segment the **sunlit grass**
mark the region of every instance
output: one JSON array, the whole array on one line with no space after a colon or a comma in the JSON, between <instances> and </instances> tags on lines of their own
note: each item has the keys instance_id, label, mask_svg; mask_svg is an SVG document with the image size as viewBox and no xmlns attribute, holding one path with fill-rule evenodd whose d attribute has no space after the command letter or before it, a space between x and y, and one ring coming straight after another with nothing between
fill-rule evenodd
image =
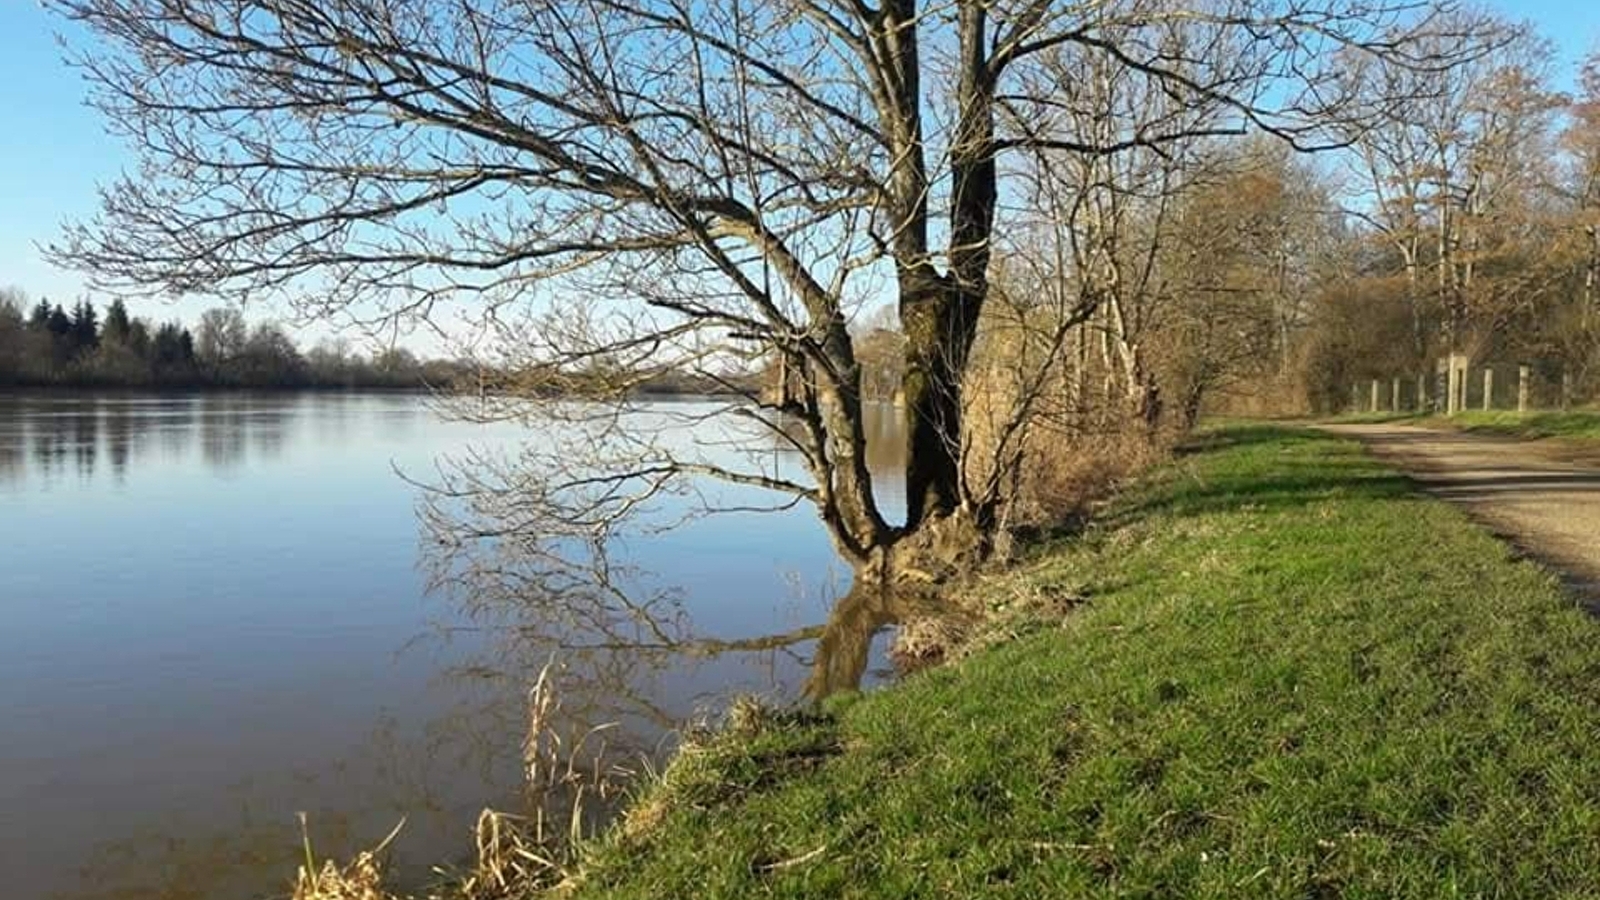
<instances>
[{"instance_id":1,"label":"sunlit grass","mask_svg":"<svg viewBox=\"0 0 1600 900\"><path fill-rule=\"evenodd\" d=\"M694 749L639 800L650 815L587 848L577 893L600 897L1323 897L1600 897L1600 753L1600 631L1539 567L1520 561L1449 506L1414 495L1405 482L1346 442L1267 428L1227 428L1125 499L1086 540L1046 548L1017 577L1075 592L1088 602L1014 641L869 695L837 698L818 715L772 716Z\"/></svg>"},{"instance_id":2,"label":"sunlit grass","mask_svg":"<svg viewBox=\"0 0 1600 900\"><path fill-rule=\"evenodd\" d=\"M1462 412L1451 418L1433 417L1430 422L1443 421L1456 428L1467 431L1537 438L1554 437L1585 440L1600 440L1600 410L1573 410L1520 413L1509 411L1488 411Z\"/></svg>"},{"instance_id":3,"label":"sunlit grass","mask_svg":"<svg viewBox=\"0 0 1600 900\"><path fill-rule=\"evenodd\" d=\"M1383 412L1353 413L1335 417L1333 421L1349 423L1396 423L1477 433L1530 438L1559 438L1581 440L1600 440L1600 410L1584 410L1519 412L1506 410L1484 411L1463 411L1454 415Z\"/></svg>"}]
</instances>

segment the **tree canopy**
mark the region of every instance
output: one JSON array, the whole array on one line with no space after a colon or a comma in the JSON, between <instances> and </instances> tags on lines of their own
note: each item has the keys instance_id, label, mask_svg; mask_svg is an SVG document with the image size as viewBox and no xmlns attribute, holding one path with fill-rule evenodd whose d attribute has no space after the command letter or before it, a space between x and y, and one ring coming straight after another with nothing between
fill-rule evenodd
<instances>
[{"instance_id":1,"label":"tree canopy","mask_svg":"<svg viewBox=\"0 0 1600 900\"><path fill-rule=\"evenodd\" d=\"M999 437L975 443L964 425L964 382L991 286L997 239L1049 170L1137 153L1179 159L1199 141L1262 132L1304 150L1349 143L1413 91L1401 72L1441 72L1483 51L1483 22L1441 4L1396 0L1125 0L1088 4L1034 1L737 0L733 3L480 0L456 3L367 0L47 0L99 38L77 61L93 85L92 101L143 156L141 171L108 188L100 217L71 229L54 253L114 287L214 294L428 320L448 303L506 337L519 362L562 379L602 358L624 373L698 361L713 376L730 360L779 359L795 377L757 403L758 418L806 460L809 484L764 469L711 468L647 451L607 461L618 479L660 484L657 474L711 474L813 501L846 557L885 574L909 560L982 554L1005 506L1008 477L1036 392L1023 389L993 415ZM848 321L864 302L888 298L905 332L900 393L910 418L905 524L887 522L864 464L861 371ZM1058 314L1053 334L1100 313L1103 291L1082 291ZM632 386L590 379L597 398L616 398ZM1160 98L1141 109L1107 96Z\"/></svg>"}]
</instances>

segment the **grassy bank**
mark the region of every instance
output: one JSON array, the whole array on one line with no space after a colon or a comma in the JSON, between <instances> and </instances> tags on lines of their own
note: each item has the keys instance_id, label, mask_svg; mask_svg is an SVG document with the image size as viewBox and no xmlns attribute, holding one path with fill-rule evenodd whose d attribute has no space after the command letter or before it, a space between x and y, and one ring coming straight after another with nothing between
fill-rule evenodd
<instances>
[{"instance_id":1,"label":"grassy bank","mask_svg":"<svg viewBox=\"0 0 1600 900\"><path fill-rule=\"evenodd\" d=\"M1531 438L1556 438L1585 441L1600 441L1600 411L1583 410L1518 413L1511 411L1480 411L1459 413L1454 417L1434 416L1424 420L1425 424L1449 427L1464 431Z\"/></svg>"},{"instance_id":2,"label":"grassy bank","mask_svg":"<svg viewBox=\"0 0 1600 900\"><path fill-rule=\"evenodd\" d=\"M1465 411L1453 416L1385 413L1361 413L1338 417L1339 422L1394 422L1467 432L1537 439L1551 438L1585 442L1600 442L1600 410L1572 410L1568 411L1543 411L1520 413L1513 411Z\"/></svg>"},{"instance_id":3,"label":"grassy bank","mask_svg":"<svg viewBox=\"0 0 1600 900\"><path fill-rule=\"evenodd\" d=\"M1600 632L1538 567L1519 561L1448 506L1411 494L1407 482L1364 457L1355 445L1289 431L1236 427L1219 433L1122 502L1086 540L1047 548L1017 575L988 586L992 603L1037 590L1082 599L1066 618L1037 624L1014 641L869 695L837 698L818 715L746 715L727 735L684 753L610 836L588 848L574 894L589 897L1296 897L1600 896L1600 753Z\"/></svg>"}]
</instances>

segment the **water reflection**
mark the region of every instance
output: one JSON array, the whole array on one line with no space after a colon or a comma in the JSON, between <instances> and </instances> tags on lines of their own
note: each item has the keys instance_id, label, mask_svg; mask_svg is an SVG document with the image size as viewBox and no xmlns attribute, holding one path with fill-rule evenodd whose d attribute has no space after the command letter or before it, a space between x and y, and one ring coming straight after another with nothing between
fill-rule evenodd
<instances>
[{"instance_id":1,"label":"water reflection","mask_svg":"<svg viewBox=\"0 0 1600 900\"><path fill-rule=\"evenodd\" d=\"M298 398L226 394L151 398L62 394L0 394L0 453L0 486L15 485L27 479L54 485L70 475L83 483L104 475L121 485L132 469L187 463L197 454L210 471L221 473L280 457L288 443L297 408ZM318 420L319 428L335 428L349 404L336 401L326 406Z\"/></svg>"},{"instance_id":2,"label":"water reflection","mask_svg":"<svg viewBox=\"0 0 1600 900\"><path fill-rule=\"evenodd\" d=\"M621 534L585 566L551 567L548 541L499 539L418 548L415 489L393 475L393 466L416 474L468 447L499 446L512 461L528 433L440 422L415 398L109 395L96 398L44 394L0 396L0 483L8 513L0 522L0 656L0 809L29 810L28 818L0 816L0 848L31 863L7 872L12 893L86 900L246 900L284 885L300 855L296 812L308 811L318 851L339 856L379 839L404 816L396 860L414 882L426 879L429 865L463 852L478 809L523 803L521 747L529 686L555 657L569 728L612 722L610 753L660 758L678 727L721 708L731 691L793 700L807 683L852 684L882 662L872 637L896 616L884 603L837 600L847 583L811 510L688 519L682 528ZM886 408L867 450L890 505L901 492L897 421ZM652 522L679 522L693 496L669 496ZM758 452L791 466L781 452L759 443L715 452ZM723 446L744 436L701 431L688 438ZM692 421L704 407L680 403L663 418ZM729 493L730 505L754 505L751 498Z\"/></svg>"},{"instance_id":3,"label":"water reflection","mask_svg":"<svg viewBox=\"0 0 1600 900\"><path fill-rule=\"evenodd\" d=\"M19 440L9 440L0 432L0 487L19 482L25 467L24 451L25 441Z\"/></svg>"},{"instance_id":4,"label":"water reflection","mask_svg":"<svg viewBox=\"0 0 1600 900\"><path fill-rule=\"evenodd\" d=\"M285 896L296 867L305 857L297 815L307 814L309 836L318 855L344 859L377 843L400 822L405 824L393 846L400 885L419 889L434 880L433 865L461 863L470 845L470 827L483 805L518 811L519 737L527 725L520 690L507 683L496 686L475 702L465 700L420 728L394 714L379 715L354 752L323 765L238 781L222 791L232 811L222 828L185 809L147 817L141 826L112 840L84 846L75 889L51 892L53 900L240 900Z\"/></svg>"},{"instance_id":5,"label":"water reflection","mask_svg":"<svg viewBox=\"0 0 1600 900\"><path fill-rule=\"evenodd\" d=\"M91 407L85 414L66 417L70 434L69 443L78 478L83 481L91 480L94 474L98 448L98 409Z\"/></svg>"},{"instance_id":6,"label":"water reflection","mask_svg":"<svg viewBox=\"0 0 1600 900\"><path fill-rule=\"evenodd\" d=\"M855 689L861 685L872 655L873 639L889 626L908 621L920 613L930 612L930 598L858 584L834 605L827 623L819 632L819 639L804 692L807 697L821 699L841 691Z\"/></svg>"},{"instance_id":7,"label":"water reflection","mask_svg":"<svg viewBox=\"0 0 1600 900\"><path fill-rule=\"evenodd\" d=\"M118 485L125 483L135 443L147 436L147 432L140 428L141 418L132 414L127 404L112 404L106 409L101 422L104 429L107 455L112 475Z\"/></svg>"},{"instance_id":8,"label":"water reflection","mask_svg":"<svg viewBox=\"0 0 1600 900\"><path fill-rule=\"evenodd\" d=\"M643 504L622 521L599 515L576 519L537 492L549 477L527 461L541 457L473 455L424 491L424 556L432 588L460 608L473 629L495 638L488 657L472 664L484 672L533 671L554 658L566 666L567 713L587 727L622 721L623 731L655 737L684 722L684 708L664 708L654 702L662 675L683 681L685 668L737 659L773 672L771 683L793 698L803 682L805 693L818 697L859 686L868 670L875 636L913 612L908 599L861 588L844 591L829 582L808 609L827 613L780 630L749 630L727 637L729 608L772 604L774 597L726 595L706 584L692 594L697 606L724 609L722 616L690 615L684 588L650 569L637 543L662 543L694 518L675 504L662 511ZM648 433L684 460L709 451L708 463L735 469L732 459L763 439L760 431L738 431L692 412L670 417L651 409L620 425L628 433ZM904 428L902 414L889 404L869 407L867 456L880 497L892 514L903 501ZM762 529L767 513L724 513L727 526L698 541L696 552L729 560L744 548L715 542ZM683 503L735 510L759 509L764 494L701 484ZM780 436L766 436L773 477L799 479L799 463ZM607 485L603 501L582 498L576 504L585 515L619 495L633 502L628 490ZM583 540L581 528L604 523L604 541ZM712 701L727 693L713 688L694 699ZM802 506L788 513L804 518L814 513Z\"/></svg>"},{"instance_id":9,"label":"water reflection","mask_svg":"<svg viewBox=\"0 0 1600 900\"><path fill-rule=\"evenodd\" d=\"M201 401L202 411L200 418L200 439L205 462L211 470L229 471L237 468L245 459L247 435L246 420L243 408L237 404L220 404L209 398Z\"/></svg>"}]
</instances>

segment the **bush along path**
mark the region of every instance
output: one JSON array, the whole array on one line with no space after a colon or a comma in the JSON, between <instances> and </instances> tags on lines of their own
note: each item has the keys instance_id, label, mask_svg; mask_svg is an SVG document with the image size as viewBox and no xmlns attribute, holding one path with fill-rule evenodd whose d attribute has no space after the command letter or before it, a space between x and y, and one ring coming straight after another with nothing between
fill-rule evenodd
<instances>
[{"instance_id":1,"label":"bush along path","mask_svg":"<svg viewBox=\"0 0 1600 900\"><path fill-rule=\"evenodd\" d=\"M606 898L911 897L1600 897L1600 752L1600 632L1552 577L1364 453L1358 443L1310 433L1240 426L1217 432L1123 498L1085 538L1043 548L1020 571L982 586L992 608L1028 594L1078 598L1072 612L1017 623L1018 638L873 693L835 698L816 713L741 715L728 732L688 748L613 830L589 845L563 893Z\"/></svg>"}]
</instances>

